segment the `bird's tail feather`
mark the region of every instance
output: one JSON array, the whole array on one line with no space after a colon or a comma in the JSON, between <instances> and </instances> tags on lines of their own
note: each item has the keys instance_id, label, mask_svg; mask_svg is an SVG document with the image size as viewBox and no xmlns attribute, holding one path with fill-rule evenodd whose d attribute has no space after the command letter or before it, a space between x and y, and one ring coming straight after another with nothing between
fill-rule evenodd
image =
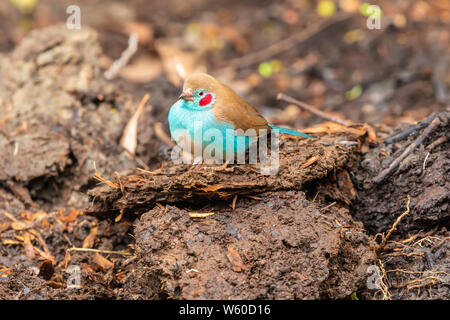
<instances>
[{"instance_id":1,"label":"bird's tail feather","mask_svg":"<svg viewBox=\"0 0 450 320\"><path fill-rule=\"evenodd\" d=\"M294 130L280 127L271 125L269 124L270 127L274 130L280 133L287 134L295 136L298 136L306 138L313 138L313 137L307 134Z\"/></svg>"}]
</instances>

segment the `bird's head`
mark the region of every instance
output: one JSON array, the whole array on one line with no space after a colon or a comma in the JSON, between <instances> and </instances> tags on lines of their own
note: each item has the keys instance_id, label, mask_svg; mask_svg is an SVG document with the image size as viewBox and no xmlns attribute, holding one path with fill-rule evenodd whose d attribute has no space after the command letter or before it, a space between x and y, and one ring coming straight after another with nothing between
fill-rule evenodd
<instances>
[{"instance_id":1,"label":"bird's head","mask_svg":"<svg viewBox=\"0 0 450 320\"><path fill-rule=\"evenodd\" d=\"M182 92L179 98L188 101L193 102L185 104L190 108L197 110L207 110L212 108L215 102L216 94L220 89L220 83L213 77L203 73L197 73L189 76L185 79Z\"/></svg>"}]
</instances>

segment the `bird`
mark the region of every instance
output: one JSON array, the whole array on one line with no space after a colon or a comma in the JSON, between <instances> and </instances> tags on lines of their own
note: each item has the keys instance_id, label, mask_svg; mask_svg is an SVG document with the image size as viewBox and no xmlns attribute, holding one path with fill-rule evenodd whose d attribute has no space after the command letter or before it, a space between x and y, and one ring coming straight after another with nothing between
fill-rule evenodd
<instances>
[{"instance_id":1,"label":"bird","mask_svg":"<svg viewBox=\"0 0 450 320\"><path fill-rule=\"evenodd\" d=\"M192 156L195 152L204 158L206 153L217 160L232 159L248 151L250 145L265 135L274 132L307 138L313 138L302 132L272 125L254 108L228 86L222 83L210 75L203 73L194 73L185 78L182 91L177 101L172 105L168 114L169 127L172 138L183 151L188 151Z\"/></svg>"}]
</instances>

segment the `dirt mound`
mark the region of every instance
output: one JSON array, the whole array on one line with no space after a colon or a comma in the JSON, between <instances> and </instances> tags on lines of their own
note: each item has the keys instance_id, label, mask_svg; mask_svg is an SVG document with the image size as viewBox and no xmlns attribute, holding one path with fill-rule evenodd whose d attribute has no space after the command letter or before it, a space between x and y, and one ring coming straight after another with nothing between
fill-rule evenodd
<instances>
[{"instance_id":1,"label":"dirt mound","mask_svg":"<svg viewBox=\"0 0 450 320\"><path fill-rule=\"evenodd\" d=\"M439 123L434 131L400 163L398 168L389 176L379 183L374 182L375 177L397 159L413 141L421 135L423 130L414 130L402 140L391 143L385 143L365 154L352 172L353 180L358 191L358 198L353 204L353 210L355 218L364 222L367 229L375 233L387 231L405 209L406 198L411 195L411 205L413 209L398 227L399 232L404 236L421 229L429 230L439 225L449 227L450 215L449 201L450 197L450 143L448 136L450 125L450 111L439 114ZM391 141L387 137L386 141Z\"/></svg>"},{"instance_id":2,"label":"dirt mound","mask_svg":"<svg viewBox=\"0 0 450 320\"><path fill-rule=\"evenodd\" d=\"M112 173L116 170L122 171L136 167L136 162L128 157L117 144L127 120L131 116L134 106L130 97L119 93L113 84L106 82L100 69L101 49L98 43L96 32L88 28L81 30L69 30L63 26L55 26L42 31L34 31L13 51L9 58L1 60L2 80L0 84L0 102L2 109L0 116L0 184L15 193L24 201L29 204L35 201L48 202L57 199L66 201L72 199L71 204L82 208L85 204L79 200L86 199L80 191L86 188L91 180L93 161L96 162L101 171ZM66 194L60 195L62 189Z\"/></svg>"},{"instance_id":3,"label":"dirt mound","mask_svg":"<svg viewBox=\"0 0 450 320\"><path fill-rule=\"evenodd\" d=\"M389 290L367 293L369 297L400 299L450 299L449 243L450 212L449 208L450 188L450 179L449 126L450 112L446 111L437 115L433 115L419 124L400 129L393 135L385 139L383 144L373 149L362 157L361 161L357 162L351 172L357 193L357 198L352 204L353 217L363 222L366 229L376 236L378 243L392 230L391 238L378 253L380 270L386 270L384 275L380 274ZM403 153L406 157L396 167L392 166ZM411 145L423 138L422 142L413 149ZM384 174L389 167L394 168L388 176Z\"/></svg>"},{"instance_id":4,"label":"dirt mound","mask_svg":"<svg viewBox=\"0 0 450 320\"><path fill-rule=\"evenodd\" d=\"M139 260L134 276L129 279L128 288L147 297L185 299L299 299L342 298L349 295L363 285L368 265L373 263L375 256L369 248L370 242L359 225L352 220L345 209L330 208L321 212L316 203L307 200L303 192L277 192L263 194L258 200L246 198L239 201L235 210L217 205L206 218L192 218L193 214L186 210L171 206L157 207L142 215L136 227L136 250Z\"/></svg>"},{"instance_id":5,"label":"dirt mound","mask_svg":"<svg viewBox=\"0 0 450 320\"><path fill-rule=\"evenodd\" d=\"M108 184L89 191L90 196L94 206L90 212L101 212L125 210L131 211L141 208L149 208L159 201L168 203L185 202L196 202L213 198L227 199L239 194L257 194L265 191L288 190L300 190L308 182L322 178L344 166L354 152L354 148L338 143L342 140L353 140L357 145L357 137L350 135L331 135L309 140L283 137L280 145L279 162L279 168L276 174L264 175L258 166L250 165L231 165L227 168L213 167L206 165L193 171L191 166L182 164L176 165L169 163L163 168L154 172L141 171L136 174L114 179Z\"/></svg>"},{"instance_id":6,"label":"dirt mound","mask_svg":"<svg viewBox=\"0 0 450 320\"><path fill-rule=\"evenodd\" d=\"M116 84L105 82L100 65L102 54L96 32L86 27L81 30L69 30L63 25L32 32L8 57L1 59L2 80L0 84L0 215L0 231L2 235L0 266L0 297L4 299L75 298L115 297L109 282L104 278L103 269L92 269L95 255L68 251L74 247L88 249L95 247L110 251L127 249L131 238L128 234L131 225L126 220L113 224L83 215L82 211L74 209L88 206L86 191L96 182L92 177L94 160L102 174L112 174L116 170L123 172L136 166L136 161L128 157L118 143L125 126L135 107L131 98L121 93ZM71 264L79 265L84 284L83 290L66 290L66 282L70 275L66 271ZM38 276L42 260L49 260L54 268L51 280L45 281ZM120 269L124 257L119 256L115 267Z\"/></svg>"}]
</instances>

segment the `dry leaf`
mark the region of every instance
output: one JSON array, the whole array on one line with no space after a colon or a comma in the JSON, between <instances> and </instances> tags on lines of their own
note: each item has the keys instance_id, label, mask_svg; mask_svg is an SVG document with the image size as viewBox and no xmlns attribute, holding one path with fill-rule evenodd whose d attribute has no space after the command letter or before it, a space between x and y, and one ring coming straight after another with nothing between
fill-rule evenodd
<instances>
[{"instance_id":1,"label":"dry leaf","mask_svg":"<svg viewBox=\"0 0 450 320\"><path fill-rule=\"evenodd\" d=\"M371 144L376 144L378 143L378 139L377 139L375 131L371 125L365 124L364 127L367 131L368 137L367 141Z\"/></svg>"},{"instance_id":2,"label":"dry leaf","mask_svg":"<svg viewBox=\"0 0 450 320\"><path fill-rule=\"evenodd\" d=\"M122 208L120 211L120 213L115 219L116 224L118 222L122 219L124 211Z\"/></svg>"},{"instance_id":3,"label":"dry leaf","mask_svg":"<svg viewBox=\"0 0 450 320\"><path fill-rule=\"evenodd\" d=\"M11 223L11 227L15 230L22 230L26 228L27 224L21 221L16 221Z\"/></svg>"},{"instance_id":4,"label":"dry leaf","mask_svg":"<svg viewBox=\"0 0 450 320\"><path fill-rule=\"evenodd\" d=\"M302 166L302 168L305 168L311 165L316 162L319 158L318 156L312 156L314 157L310 157Z\"/></svg>"},{"instance_id":5,"label":"dry leaf","mask_svg":"<svg viewBox=\"0 0 450 320\"><path fill-rule=\"evenodd\" d=\"M141 114L144 109L145 105L150 97L150 95L146 94L141 101L135 113L131 118L125 127L123 135L120 141L120 145L130 153L130 154L135 155L135 151L137 146L137 131L138 121Z\"/></svg>"},{"instance_id":6,"label":"dry leaf","mask_svg":"<svg viewBox=\"0 0 450 320\"><path fill-rule=\"evenodd\" d=\"M45 259L53 261L54 264L56 262L55 258L50 252L44 240L40 234L40 233L33 229L29 230L29 233L34 236L36 240L37 240L44 250L45 251L43 251L36 247L34 247L35 251L37 251L42 258Z\"/></svg>"},{"instance_id":7,"label":"dry leaf","mask_svg":"<svg viewBox=\"0 0 450 320\"><path fill-rule=\"evenodd\" d=\"M66 270L69 265L71 258L70 251L68 250L66 250L65 257L63 263L64 268L65 268Z\"/></svg>"},{"instance_id":8,"label":"dry leaf","mask_svg":"<svg viewBox=\"0 0 450 320\"><path fill-rule=\"evenodd\" d=\"M73 229L72 225L76 220L78 216L84 214L82 210L72 209L67 215L63 215L64 211L62 209L59 213L58 220L63 226L64 230L66 230L70 233L71 233Z\"/></svg>"},{"instance_id":9,"label":"dry leaf","mask_svg":"<svg viewBox=\"0 0 450 320\"><path fill-rule=\"evenodd\" d=\"M0 223L0 232L1 234L4 230L5 231L11 227L11 223L9 222L2 222L4 223Z\"/></svg>"},{"instance_id":10,"label":"dry leaf","mask_svg":"<svg viewBox=\"0 0 450 320\"><path fill-rule=\"evenodd\" d=\"M33 259L35 258L35 250L31 242L30 235L28 232L25 232L24 237L23 235L25 253L28 258Z\"/></svg>"},{"instance_id":11,"label":"dry leaf","mask_svg":"<svg viewBox=\"0 0 450 320\"><path fill-rule=\"evenodd\" d=\"M356 196L356 192L355 190L349 174L348 171L344 170L344 171L339 172L337 176L337 181L339 188L339 190L345 194L348 198L349 200L353 200Z\"/></svg>"},{"instance_id":12,"label":"dry leaf","mask_svg":"<svg viewBox=\"0 0 450 320\"><path fill-rule=\"evenodd\" d=\"M156 122L154 125L154 132L157 137L162 141L169 146L174 146L176 145L174 141L171 140L171 139L164 130L163 128L163 124L160 122Z\"/></svg>"},{"instance_id":13,"label":"dry leaf","mask_svg":"<svg viewBox=\"0 0 450 320\"><path fill-rule=\"evenodd\" d=\"M232 247L233 246L228 246L228 251L226 256L233 265L233 270L237 272L239 272L246 269L246 268L240 256Z\"/></svg>"},{"instance_id":14,"label":"dry leaf","mask_svg":"<svg viewBox=\"0 0 450 320\"><path fill-rule=\"evenodd\" d=\"M119 189L120 187L120 186L100 176L97 170L96 166L95 161L93 163L95 174L94 173L94 178L101 182L106 184L111 187L115 189Z\"/></svg>"},{"instance_id":15,"label":"dry leaf","mask_svg":"<svg viewBox=\"0 0 450 320\"><path fill-rule=\"evenodd\" d=\"M129 38L127 50L123 51L119 59L115 60L104 74L104 76L107 80L111 80L116 76L120 69L124 67L128 63L131 58L136 52L138 49L138 35L135 33L131 33Z\"/></svg>"},{"instance_id":16,"label":"dry leaf","mask_svg":"<svg viewBox=\"0 0 450 320\"><path fill-rule=\"evenodd\" d=\"M19 235L14 235L15 238L21 242L24 242L24 237Z\"/></svg>"},{"instance_id":17,"label":"dry leaf","mask_svg":"<svg viewBox=\"0 0 450 320\"><path fill-rule=\"evenodd\" d=\"M7 212L3 210L2 211L3 215L4 215L8 218L13 221L19 221L18 219L13 216L15 215L11 215L13 214Z\"/></svg>"},{"instance_id":18,"label":"dry leaf","mask_svg":"<svg viewBox=\"0 0 450 320\"><path fill-rule=\"evenodd\" d=\"M231 183L226 183L211 185L207 186L207 187L195 189L197 190L207 192L214 192L218 190L226 188L243 187L252 187L255 185L254 184L246 182L235 182Z\"/></svg>"},{"instance_id":19,"label":"dry leaf","mask_svg":"<svg viewBox=\"0 0 450 320\"><path fill-rule=\"evenodd\" d=\"M360 148L360 152L364 154L370 151L370 147L368 141L366 140L364 140Z\"/></svg>"},{"instance_id":20,"label":"dry leaf","mask_svg":"<svg viewBox=\"0 0 450 320\"><path fill-rule=\"evenodd\" d=\"M92 248L94 245L96 236L98 232L98 228L95 224L95 226L91 228L90 233L84 240L83 243L82 248Z\"/></svg>"},{"instance_id":21,"label":"dry leaf","mask_svg":"<svg viewBox=\"0 0 450 320\"><path fill-rule=\"evenodd\" d=\"M111 269L114 268L114 263L110 261L97 252L93 258L93 261L96 265L98 267L103 271L106 272Z\"/></svg>"},{"instance_id":22,"label":"dry leaf","mask_svg":"<svg viewBox=\"0 0 450 320\"><path fill-rule=\"evenodd\" d=\"M30 220L35 221L39 219L44 219L50 215L43 211L39 211L37 212L32 215L32 219Z\"/></svg>"}]
</instances>

